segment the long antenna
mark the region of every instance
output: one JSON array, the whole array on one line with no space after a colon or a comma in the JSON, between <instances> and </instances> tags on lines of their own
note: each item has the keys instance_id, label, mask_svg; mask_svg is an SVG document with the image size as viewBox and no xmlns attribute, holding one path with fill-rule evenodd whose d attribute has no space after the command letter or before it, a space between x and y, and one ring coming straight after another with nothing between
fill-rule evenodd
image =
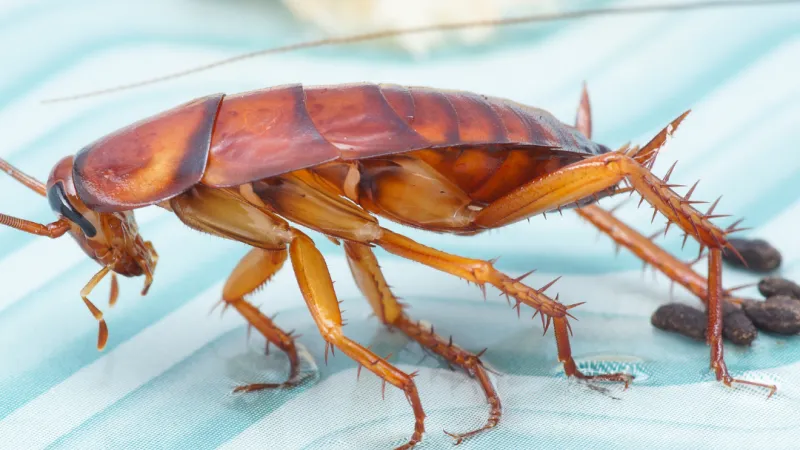
<instances>
[{"instance_id":1,"label":"long antenna","mask_svg":"<svg viewBox=\"0 0 800 450\"><path fill-rule=\"evenodd\" d=\"M0 170L4 171L10 176L39 194L46 197L46 187L43 183L31 176L24 173L0 157Z\"/></svg>"},{"instance_id":2,"label":"long antenna","mask_svg":"<svg viewBox=\"0 0 800 450\"><path fill-rule=\"evenodd\" d=\"M446 31L499 26L508 26L542 22L577 19L596 16L629 15L658 12L669 12L739 7L765 6L800 3L800 0L719 0L717 1L703 1L692 3L671 3L588 9L547 14L531 15L500 19L458 22L388 30L302 42L247 53L166 75L109 88L68 96L46 99L41 103L54 103L86 98L131 89L174 79L240 61L266 55L282 53L304 49L335 45L349 44L403 35L418 34L437 31Z\"/></svg>"}]
</instances>

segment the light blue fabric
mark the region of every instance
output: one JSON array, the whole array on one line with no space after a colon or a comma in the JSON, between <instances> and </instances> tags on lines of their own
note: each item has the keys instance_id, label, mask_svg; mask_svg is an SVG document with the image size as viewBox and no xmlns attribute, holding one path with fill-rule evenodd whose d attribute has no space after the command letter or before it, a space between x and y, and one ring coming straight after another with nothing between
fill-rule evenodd
<instances>
[{"instance_id":1,"label":"light blue fabric","mask_svg":"<svg viewBox=\"0 0 800 450\"><path fill-rule=\"evenodd\" d=\"M588 81L594 112L594 139L615 149L627 142L643 144L685 109L694 109L655 165L657 175L679 160L672 180L689 185L702 178L692 198L710 200L725 194L716 211L746 218L747 236L767 238L784 253L782 275L800 280L800 245L794 233L800 216L800 152L796 151L800 104L800 6L788 6L592 19L502 30L495 41L471 50L439 50L419 60L373 45L334 47L254 59L175 81L74 103L41 105L40 100L157 76L242 52L302 40L312 35L273 1L47 1L3 3L0 9L0 136L0 156L42 180L58 160L108 132L195 97L216 92L230 93L288 83L321 84L366 81L462 89L499 96L550 110L568 124L573 121L582 81ZM80 300L79 290L98 269L69 238L51 241L0 226L0 448L349 449L389 448L410 436L414 418L402 393L389 386L382 401L380 380L365 370L356 382L356 364L338 352L325 366L323 344L289 270L285 269L254 300L286 330L296 329L307 352L303 366L315 379L297 390L231 395L236 384L284 379L288 361L279 351L263 357L263 337L246 338L245 322L234 312L207 314L220 297L222 283L247 248L194 232L163 211L150 208L136 212L144 238L153 241L161 257L151 293L140 299L141 279L122 279L118 306L107 307L107 280L91 296L107 318L111 337L104 352L95 351L97 325ZM588 302L575 310L573 350L585 371L629 371L638 376L629 391L612 385L608 396L562 377L551 330L545 335L525 308L521 318L491 289L486 303L475 286L379 251L378 256L396 293L411 305L410 314L435 325L435 330L474 352L489 347L484 359L499 375L492 376L505 406L500 427L462 444L461 449L598 448L796 448L800 431L800 338L761 334L751 348L726 347L726 359L733 376L779 385L777 395L767 401L764 389L722 386L708 369L708 346L654 329L648 319L657 306L670 300L668 279L641 272L638 260L624 250L615 258L612 242L572 213L531 220L473 238L446 236L386 225L424 243L465 256L500 259L497 267L514 275L539 268L528 280L535 287L563 274L550 291L567 303ZM441 365L403 337L380 326L354 285L340 249L316 234L312 236L326 255L349 324L344 331L409 372L415 370L429 429L421 449L453 448L443 430L461 432L482 425L489 411L477 383ZM54 219L46 202L5 175L0 178L1 212L44 223ZM649 235L663 223L650 224L651 210L631 202L616 214ZM681 250L681 234L675 230L658 242L688 261L697 253L694 243ZM726 269L726 287L759 280L757 276ZM675 300L699 304L689 293L677 287ZM581 1L580 6L623 3ZM742 294L758 296L753 287Z\"/></svg>"}]
</instances>

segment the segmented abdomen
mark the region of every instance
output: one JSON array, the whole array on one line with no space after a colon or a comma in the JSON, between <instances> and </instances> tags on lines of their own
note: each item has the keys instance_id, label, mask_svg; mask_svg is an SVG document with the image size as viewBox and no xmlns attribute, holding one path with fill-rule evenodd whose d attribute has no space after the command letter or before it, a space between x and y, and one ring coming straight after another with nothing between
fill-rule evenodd
<instances>
[{"instance_id":1,"label":"segmented abdomen","mask_svg":"<svg viewBox=\"0 0 800 450\"><path fill-rule=\"evenodd\" d=\"M201 182L211 186L231 186L261 179L339 159L352 160L432 148L539 148L557 148L571 153L596 154L603 151L572 127L565 125L545 111L501 99L464 92L392 85L358 84L324 87L284 86L225 97L220 106L212 137L208 163Z\"/></svg>"},{"instance_id":2,"label":"segmented abdomen","mask_svg":"<svg viewBox=\"0 0 800 450\"><path fill-rule=\"evenodd\" d=\"M200 182L213 187L234 186L337 160L356 160L407 152L452 149L461 153L479 149L482 158L497 159L485 153L524 151L528 159L535 158L534 152L553 152L543 156L553 158L556 147L567 154L562 162L589 154L603 153L604 149L544 111L501 99L463 92L391 85L359 84L322 87L284 86L236 95L215 94L178 106L119 130L87 146L76 155L73 176L77 192L88 207L101 212L123 211L158 203L180 194ZM493 185L488 169L479 163L471 173L473 179L457 183L468 192L478 179ZM477 193L478 197L494 196L512 186L506 182L504 187ZM450 169L440 165L441 173L457 171L463 161L457 158ZM503 170L492 172L502 179Z\"/></svg>"}]
</instances>

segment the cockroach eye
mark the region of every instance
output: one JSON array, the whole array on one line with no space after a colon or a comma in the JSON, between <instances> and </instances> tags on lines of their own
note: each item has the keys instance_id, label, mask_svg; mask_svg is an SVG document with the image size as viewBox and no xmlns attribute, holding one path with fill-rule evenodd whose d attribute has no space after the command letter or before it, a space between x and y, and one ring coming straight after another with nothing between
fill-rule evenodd
<instances>
[{"instance_id":1,"label":"cockroach eye","mask_svg":"<svg viewBox=\"0 0 800 450\"><path fill-rule=\"evenodd\" d=\"M96 229L86 218L79 213L69 201L64 190L63 182L58 182L51 186L47 193L48 200L52 210L56 213L66 218L79 226L85 235L90 238L96 236Z\"/></svg>"}]
</instances>

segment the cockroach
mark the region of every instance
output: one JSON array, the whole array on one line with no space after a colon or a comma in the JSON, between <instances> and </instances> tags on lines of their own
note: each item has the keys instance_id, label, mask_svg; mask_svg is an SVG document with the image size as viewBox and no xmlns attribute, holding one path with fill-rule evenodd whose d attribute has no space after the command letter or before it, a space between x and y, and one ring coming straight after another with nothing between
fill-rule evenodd
<instances>
[{"instance_id":1,"label":"cockroach","mask_svg":"<svg viewBox=\"0 0 800 450\"><path fill-rule=\"evenodd\" d=\"M423 230L472 236L550 211L573 210L708 304L708 341L712 345L711 366L724 384L744 383L776 388L730 377L722 355L722 306L728 293L721 286L721 248L731 249L726 231L711 223L714 214L701 212L649 169L665 142L689 112L680 115L646 145L613 149L592 141L589 96L584 88L575 127L562 123L546 111L499 98L458 91L366 83L336 86L288 85L234 95L215 94L188 102L115 132L58 161L45 185L2 161L2 167L10 175L47 198L59 220L44 225L0 214L0 223L34 234L57 238L69 233L86 253L103 267L81 291L81 297L100 325L98 348L103 349L109 334L101 312L87 297L105 275L145 276L144 295L151 284L158 257L151 243L140 238L132 211L153 204L172 212L188 227L252 246L224 285L222 299L290 358L290 377L282 386L297 384L299 363L294 339L243 298L272 277L289 258L305 301L328 347L337 348L387 382L404 391L414 411L415 429L405 449L422 440L425 416L413 378L343 334L339 306L325 260L311 239L292 224L302 225L342 243L355 281L382 322L403 332L444 359L476 377L491 406L490 416L483 428L454 436L458 441L498 425L502 405L478 355L465 351L412 320L390 290L371 247L378 246L393 254L451 274L484 288L488 284L539 314L546 331L553 324L559 357L569 378L630 383L633 377L624 373L585 375L577 369L569 343L571 309L581 304L564 304L544 293L556 280L536 290L496 269L492 262L462 257L428 247L380 226L376 216ZM707 280L595 204L599 198L636 191L671 222L708 249L709 275ZM255 384L236 388L238 392L263 389L272 385Z\"/></svg>"},{"instance_id":2,"label":"cockroach","mask_svg":"<svg viewBox=\"0 0 800 450\"><path fill-rule=\"evenodd\" d=\"M467 92L385 84L364 83L332 86L288 85L231 95L216 94L198 98L111 133L56 163L45 184L0 160L1 169L47 199L58 219L46 225L0 214L1 224L54 239L69 234L101 267L79 294L99 324L98 349L104 348L109 334L103 316L87 296L106 275L131 277L145 276L143 295L151 285L158 257L153 245L139 235L133 211L154 205L171 212L192 229L252 246L223 285L222 300L290 358L289 378L282 384L252 384L235 388L238 393L299 384L299 357L294 338L243 298L268 281L289 260L308 308L328 348L340 350L360 365L405 393L414 414L414 431L401 449L415 447L425 433L425 415L413 376L343 334L339 305L325 259L309 236L294 226L302 225L341 244L356 282L379 319L478 380L490 406L489 418L480 429L452 435L457 442L497 426L503 407L478 353L469 352L412 319L388 286L372 248L376 246L398 256L462 278L485 290L487 283L514 300L515 307L529 306L539 315L546 332L553 325L559 359L568 377L589 381L620 382L627 388L634 376L626 373L587 375L579 371L570 347L572 309L582 303L565 304L545 293L556 280L536 289L496 269L493 262L459 256L431 248L381 226L378 217L425 231L471 236L549 212L571 210L694 294L707 305L711 369L723 384L744 383L776 391L776 386L736 379L729 374L723 356L723 303L735 300L722 286L722 249L737 252L726 237L737 229L721 229L713 223L715 202L707 212L698 211L689 193L680 196L669 181L671 170L662 179L650 171L661 148L689 113L681 114L644 146L624 146L615 150L591 140L591 114L588 93L584 87L574 126L566 125L546 111L509 100ZM598 205L598 199L637 192L672 224L700 243L709 253L707 279Z\"/></svg>"}]
</instances>

